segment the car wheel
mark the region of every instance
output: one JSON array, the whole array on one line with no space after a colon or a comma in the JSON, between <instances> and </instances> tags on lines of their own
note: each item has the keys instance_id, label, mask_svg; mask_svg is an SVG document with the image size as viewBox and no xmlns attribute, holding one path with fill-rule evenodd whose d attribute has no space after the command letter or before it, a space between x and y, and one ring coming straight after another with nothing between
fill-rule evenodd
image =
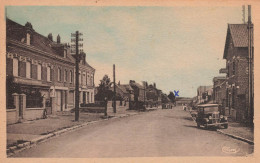
<instances>
[{"instance_id":1,"label":"car wheel","mask_svg":"<svg viewBox=\"0 0 260 163\"><path fill-rule=\"evenodd\" d=\"M228 128L228 124L225 124L224 127L226 130Z\"/></svg>"},{"instance_id":2,"label":"car wheel","mask_svg":"<svg viewBox=\"0 0 260 163\"><path fill-rule=\"evenodd\" d=\"M197 128L200 128L200 124L198 122L197 124Z\"/></svg>"}]
</instances>

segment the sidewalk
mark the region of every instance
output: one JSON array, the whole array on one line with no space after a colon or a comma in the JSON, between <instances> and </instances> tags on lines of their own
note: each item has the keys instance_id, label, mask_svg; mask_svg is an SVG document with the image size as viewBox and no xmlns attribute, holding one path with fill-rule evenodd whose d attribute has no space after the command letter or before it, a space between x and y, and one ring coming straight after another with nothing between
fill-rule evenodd
<instances>
[{"instance_id":1,"label":"sidewalk","mask_svg":"<svg viewBox=\"0 0 260 163\"><path fill-rule=\"evenodd\" d=\"M253 127L248 127L243 124L235 122L229 121L229 124L228 129L220 129L218 130L224 134L228 134L227 135L233 136L244 139L245 140L250 140L247 142L254 142L254 131Z\"/></svg>"},{"instance_id":2,"label":"sidewalk","mask_svg":"<svg viewBox=\"0 0 260 163\"><path fill-rule=\"evenodd\" d=\"M247 142L251 144L254 144L254 131L253 127L249 127L243 124L237 122L231 121L233 120L228 119L228 129L223 129L221 128L217 130L217 131L221 133L237 139ZM191 114L195 112L190 110L189 110ZM195 122L195 120L197 118L194 117L192 117Z\"/></svg>"},{"instance_id":3,"label":"sidewalk","mask_svg":"<svg viewBox=\"0 0 260 163\"><path fill-rule=\"evenodd\" d=\"M46 119L41 119L32 121L28 121L21 123L7 125L7 148L14 146L18 146L16 145L27 142L31 142L36 139L47 135L50 133L53 133L59 131L63 129L69 128L87 123L88 122L100 121L104 119L104 113L88 113L80 112L80 117L78 122L74 121L75 117L75 113L65 112L60 112L55 115L51 115ZM138 112L133 110L118 109L116 114L115 112L115 115L112 110L108 108L108 114L109 118L124 117L126 116L138 114Z\"/></svg>"}]
</instances>

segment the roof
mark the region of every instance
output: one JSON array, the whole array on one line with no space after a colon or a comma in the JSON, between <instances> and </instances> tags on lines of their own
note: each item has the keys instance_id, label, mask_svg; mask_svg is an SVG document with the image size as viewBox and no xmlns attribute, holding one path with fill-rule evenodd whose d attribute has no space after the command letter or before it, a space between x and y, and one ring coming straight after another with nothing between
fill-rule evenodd
<instances>
[{"instance_id":1,"label":"roof","mask_svg":"<svg viewBox=\"0 0 260 163\"><path fill-rule=\"evenodd\" d=\"M228 28L227 31L225 47L224 52L223 58L225 59L227 55L228 46L229 46L230 39L233 39L231 40L232 42L234 47L244 47L244 48L248 47L248 25L246 24L228 24ZM254 43L251 44L254 45Z\"/></svg>"},{"instance_id":2,"label":"roof","mask_svg":"<svg viewBox=\"0 0 260 163\"><path fill-rule=\"evenodd\" d=\"M131 85L136 87L140 89L144 89L144 87L138 83L134 83L136 82L132 83L131 84Z\"/></svg>"},{"instance_id":3,"label":"roof","mask_svg":"<svg viewBox=\"0 0 260 163\"><path fill-rule=\"evenodd\" d=\"M124 88L128 91L133 91L133 88L128 84L124 84L119 86L125 87Z\"/></svg>"},{"instance_id":4,"label":"roof","mask_svg":"<svg viewBox=\"0 0 260 163\"><path fill-rule=\"evenodd\" d=\"M31 33L31 44L30 46L37 48L37 49L48 53L56 56L63 60L69 61L71 62L75 62L74 58L68 54L68 56L69 57L65 58L59 55L60 49L63 55L63 48L67 46L64 44L59 44L55 42L50 40L46 37L34 31L31 25L31 28L21 25L9 19L6 19L6 35L7 39L9 39L17 41L26 45L25 39L27 31L29 30Z\"/></svg>"},{"instance_id":5,"label":"roof","mask_svg":"<svg viewBox=\"0 0 260 163\"><path fill-rule=\"evenodd\" d=\"M126 84L124 85L120 85L116 84L117 88L121 90L122 92L126 94L130 92L127 92L133 90L131 86ZM109 89L113 91L113 86Z\"/></svg>"},{"instance_id":6,"label":"roof","mask_svg":"<svg viewBox=\"0 0 260 163\"><path fill-rule=\"evenodd\" d=\"M219 77L214 77L213 79L213 83L214 82L218 80L225 80L227 78L224 76L217 76Z\"/></svg>"}]
</instances>

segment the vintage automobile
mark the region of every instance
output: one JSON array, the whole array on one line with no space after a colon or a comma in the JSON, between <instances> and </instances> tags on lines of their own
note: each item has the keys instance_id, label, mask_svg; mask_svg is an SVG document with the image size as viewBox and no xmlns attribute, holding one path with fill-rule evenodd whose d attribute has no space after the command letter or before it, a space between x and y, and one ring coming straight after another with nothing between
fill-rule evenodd
<instances>
[{"instance_id":1,"label":"vintage automobile","mask_svg":"<svg viewBox=\"0 0 260 163\"><path fill-rule=\"evenodd\" d=\"M198 111L196 119L197 126L199 129L201 125L205 127L205 128L214 127L218 127L222 126L226 129L228 128L228 124L227 117L222 115L220 115L219 109L219 105L217 104L201 104L203 105L198 105Z\"/></svg>"}]
</instances>

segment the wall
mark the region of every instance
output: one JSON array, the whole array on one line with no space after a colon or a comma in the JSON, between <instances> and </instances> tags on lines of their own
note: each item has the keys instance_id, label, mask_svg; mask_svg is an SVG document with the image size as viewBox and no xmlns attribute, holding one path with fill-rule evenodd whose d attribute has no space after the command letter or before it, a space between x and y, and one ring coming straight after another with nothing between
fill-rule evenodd
<instances>
[{"instance_id":1,"label":"wall","mask_svg":"<svg viewBox=\"0 0 260 163\"><path fill-rule=\"evenodd\" d=\"M17 116L18 113L16 109L7 109L6 112L6 116L7 124L10 125L8 124L13 124L18 122L18 117L17 119L18 115Z\"/></svg>"},{"instance_id":2,"label":"wall","mask_svg":"<svg viewBox=\"0 0 260 163\"><path fill-rule=\"evenodd\" d=\"M117 108L122 109L129 109L129 102L126 102L126 107L125 105L124 107L125 102L123 100L122 102L122 106L120 106L120 101L116 101L116 108L119 109ZM113 108L112 105L113 101L108 101L107 106L109 108Z\"/></svg>"},{"instance_id":3,"label":"wall","mask_svg":"<svg viewBox=\"0 0 260 163\"><path fill-rule=\"evenodd\" d=\"M43 114L44 108L26 108L23 117L24 115L24 120L32 120L39 119L43 117Z\"/></svg>"}]
</instances>

